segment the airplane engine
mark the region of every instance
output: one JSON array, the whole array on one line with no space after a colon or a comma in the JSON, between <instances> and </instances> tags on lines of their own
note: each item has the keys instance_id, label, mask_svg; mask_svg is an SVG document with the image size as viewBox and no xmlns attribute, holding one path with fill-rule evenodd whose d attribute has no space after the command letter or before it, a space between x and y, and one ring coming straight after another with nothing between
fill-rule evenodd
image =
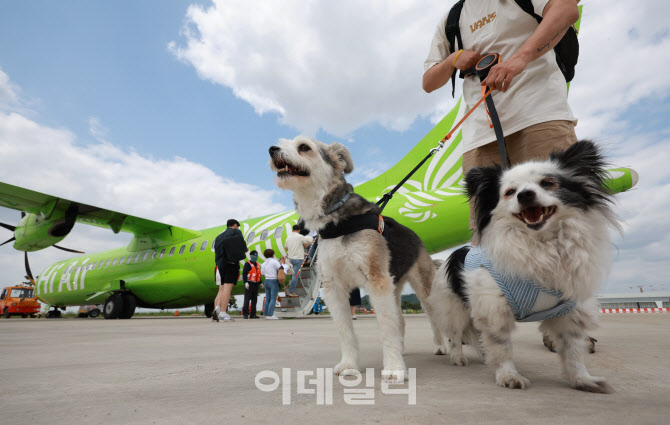
<instances>
[{"instance_id":1,"label":"airplane engine","mask_svg":"<svg viewBox=\"0 0 670 425\"><path fill-rule=\"evenodd\" d=\"M74 226L77 216L77 212L76 208L70 208L64 211L62 210L55 210L47 219L40 214L22 214L22 218L16 226L7 225L3 223L3 226L14 232L14 237L6 242L14 241L13 247L17 250L28 252L36 251L53 246L64 239L70 232Z\"/></svg>"}]
</instances>

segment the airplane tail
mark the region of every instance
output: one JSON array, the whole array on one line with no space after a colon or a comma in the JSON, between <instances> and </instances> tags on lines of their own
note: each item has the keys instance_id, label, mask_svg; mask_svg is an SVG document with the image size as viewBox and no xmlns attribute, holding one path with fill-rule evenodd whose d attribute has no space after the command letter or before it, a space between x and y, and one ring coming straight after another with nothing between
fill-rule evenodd
<instances>
[{"instance_id":1,"label":"airplane tail","mask_svg":"<svg viewBox=\"0 0 670 425\"><path fill-rule=\"evenodd\" d=\"M380 175L355 187L355 192L368 199L380 199L383 194L390 191L434 148L438 146L438 142L450 131L452 127L464 113L464 102L460 98L455 107L423 138L412 148L408 154L395 165ZM458 184L462 179L462 134L460 129L452 139L446 142L444 146L405 183L398 193L433 191L441 189L458 188Z\"/></svg>"}]
</instances>

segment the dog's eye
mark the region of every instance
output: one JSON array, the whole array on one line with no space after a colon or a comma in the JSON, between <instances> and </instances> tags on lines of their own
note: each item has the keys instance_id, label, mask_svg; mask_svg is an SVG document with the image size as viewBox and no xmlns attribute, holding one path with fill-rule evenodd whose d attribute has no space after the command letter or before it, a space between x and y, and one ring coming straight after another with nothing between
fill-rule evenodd
<instances>
[{"instance_id":1,"label":"dog's eye","mask_svg":"<svg viewBox=\"0 0 670 425\"><path fill-rule=\"evenodd\" d=\"M556 184L556 183L554 180L550 179L544 179L540 182L540 186L545 189L549 189L553 188Z\"/></svg>"},{"instance_id":2,"label":"dog's eye","mask_svg":"<svg viewBox=\"0 0 670 425\"><path fill-rule=\"evenodd\" d=\"M300 146L299 144L298 151L301 152L307 152L311 150L311 148L306 144L301 144Z\"/></svg>"},{"instance_id":3,"label":"dog's eye","mask_svg":"<svg viewBox=\"0 0 670 425\"><path fill-rule=\"evenodd\" d=\"M504 196L506 197L510 197L516 193L516 190L514 189L509 189L505 192Z\"/></svg>"}]
</instances>

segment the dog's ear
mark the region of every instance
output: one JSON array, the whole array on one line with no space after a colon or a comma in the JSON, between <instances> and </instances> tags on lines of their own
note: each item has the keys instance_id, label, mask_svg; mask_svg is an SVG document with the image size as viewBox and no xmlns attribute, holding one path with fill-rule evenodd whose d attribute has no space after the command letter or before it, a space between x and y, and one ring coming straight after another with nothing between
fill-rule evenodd
<instances>
[{"instance_id":1,"label":"dog's ear","mask_svg":"<svg viewBox=\"0 0 670 425\"><path fill-rule=\"evenodd\" d=\"M484 195L484 194L498 198L499 181L502 171L501 167L496 165L497 166L479 167L473 168L469 170L465 177L466 188L467 194L470 199Z\"/></svg>"},{"instance_id":2,"label":"dog's ear","mask_svg":"<svg viewBox=\"0 0 670 425\"><path fill-rule=\"evenodd\" d=\"M474 209L476 213L476 230L480 235L491 220L491 212L498 204L500 193L500 178L502 174L502 169L499 165L484 167L476 167L467 172L465 179L467 193L469 198L474 204Z\"/></svg>"},{"instance_id":3,"label":"dog's ear","mask_svg":"<svg viewBox=\"0 0 670 425\"><path fill-rule=\"evenodd\" d=\"M329 145L326 148L327 153L334 162L337 168L341 169L345 174L351 173L354 168L354 164L349 150L345 146L340 143L333 142Z\"/></svg>"},{"instance_id":4,"label":"dog's ear","mask_svg":"<svg viewBox=\"0 0 670 425\"><path fill-rule=\"evenodd\" d=\"M602 183L607 164L600 150L595 143L589 140L582 140L572 144L567 150L551 152L550 159L558 164L559 168L568 171L573 175L588 178L600 186Z\"/></svg>"}]
</instances>

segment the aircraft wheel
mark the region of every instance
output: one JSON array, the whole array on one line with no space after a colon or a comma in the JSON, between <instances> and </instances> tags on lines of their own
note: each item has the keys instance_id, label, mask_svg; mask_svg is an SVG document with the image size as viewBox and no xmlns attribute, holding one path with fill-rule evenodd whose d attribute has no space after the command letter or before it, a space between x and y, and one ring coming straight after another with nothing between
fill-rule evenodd
<instances>
[{"instance_id":1,"label":"aircraft wheel","mask_svg":"<svg viewBox=\"0 0 670 425\"><path fill-rule=\"evenodd\" d=\"M136 307L136 297L132 294L128 293L122 295L122 308L118 318L123 319L130 319L134 314Z\"/></svg>"},{"instance_id":2,"label":"aircraft wheel","mask_svg":"<svg viewBox=\"0 0 670 425\"><path fill-rule=\"evenodd\" d=\"M204 311L205 315L207 318L211 318L211 316L214 310L214 303L209 303L211 304L205 304L204 307Z\"/></svg>"},{"instance_id":3,"label":"aircraft wheel","mask_svg":"<svg viewBox=\"0 0 670 425\"><path fill-rule=\"evenodd\" d=\"M105 319L118 319L123 309L123 297L119 294L113 294L105 301L103 314Z\"/></svg>"},{"instance_id":4,"label":"aircraft wheel","mask_svg":"<svg viewBox=\"0 0 670 425\"><path fill-rule=\"evenodd\" d=\"M8 308L6 306L3 312L3 317L6 318L10 318L11 315Z\"/></svg>"},{"instance_id":5,"label":"aircraft wheel","mask_svg":"<svg viewBox=\"0 0 670 425\"><path fill-rule=\"evenodd\" d=\"M100 314L100 310L96 308L96 309L91 310L89 313L89 317L93 318L97 318Z\"/></svg>"}]
</instances>

